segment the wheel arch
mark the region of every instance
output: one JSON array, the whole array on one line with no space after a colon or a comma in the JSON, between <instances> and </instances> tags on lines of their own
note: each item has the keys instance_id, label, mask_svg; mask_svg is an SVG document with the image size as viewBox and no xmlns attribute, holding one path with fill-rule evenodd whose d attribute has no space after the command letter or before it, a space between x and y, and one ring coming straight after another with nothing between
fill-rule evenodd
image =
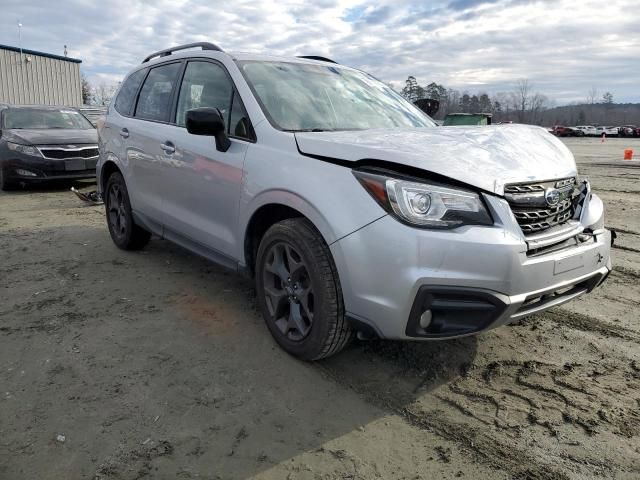
<instances>
[{"instance_id":1,"label":"wheel arch","mask_svg":"<svg viewBox=\"0 0 640 480\"><path fill-rule=\"evenodd\" d=\"M108 159L102 166L100 170L99 180L99 184L98 186L101 192L104 192L106 188L106 184L109 177L115 172L120 172L122 175L122 171L115 161Z\"/></svg>"},{"instance_id":2,"label":"wheel arch","mask_svg":"<svg viewBox=\"0 0 640 480\"><path fill-rule=\"evenodd\" d=\"M310 222L323 238L328 246L336 240L335 235L326 219L312 206L302 198L290 192L271 192L263 197L260 202L256 202L251 214L247 216L242 227L243 248L241 266L249 276L254 276L256 255L260 241L268 229L276 223L288 218L305 218Z\"/></svg>"}]
</instances>

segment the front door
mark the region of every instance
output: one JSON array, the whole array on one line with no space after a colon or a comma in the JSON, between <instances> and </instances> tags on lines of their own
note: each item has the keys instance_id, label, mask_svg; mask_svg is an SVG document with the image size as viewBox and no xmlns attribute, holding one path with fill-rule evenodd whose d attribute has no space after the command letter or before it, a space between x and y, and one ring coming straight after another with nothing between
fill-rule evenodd
<instances>
[{"instance_id":1,"label":"front door","mask_svg":"<svg viewBox=\"0 0 640 480\"><path fill-rule=\"evenodd\" d=\"M178 240L181 235L196 250L200 246L213 251L213 256L222 255L232 263L236 256L239 239L235 239L245 154L252 140L247 115L230 77L224 67L214 61L192 60L187 63L178 95L174 125L164 139L164 143L172 145L173 151L165 151L163 155L162 180L165 236ZM217 151L214 138L189 134L185 127L185 115L188 110L202 107L218 108L224 116L232 146L225 152ZM224 259L217 258L224 263Z\"/></svg>"}]
</instances>

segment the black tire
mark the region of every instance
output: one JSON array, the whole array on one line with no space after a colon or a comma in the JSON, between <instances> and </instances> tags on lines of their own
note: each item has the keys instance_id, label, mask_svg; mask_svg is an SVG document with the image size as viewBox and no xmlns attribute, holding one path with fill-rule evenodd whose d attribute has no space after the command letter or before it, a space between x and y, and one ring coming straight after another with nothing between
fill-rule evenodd
<instances>
[{"instance_id":1,"label":"black tire","mask_svg":"<svg viewBox=\"0 0 640 480\"><path fill-rule=\"evenodd\" d=\"M17 188L17 184L8 180L4 172L4 170L0 165L0 190L5 191L9 191L14 190Z\"/></svg>"},{"instance_id":2,"label":"black tire","mask_svg":"<svg viewBox=\"0 0 640 480\"><path fill-rule=\"evenodd\" d=\"M151 233L141 227L134 222L127 188L123 177L120 172L115 172L108 178L104 194L104 201L108 226L111 237L116 246L124 250L138 250L144 247L150 241Z\"/></svg>"},{"instance_id":3,"label":"black tire","mask_svg":"<svg viewBox=\"0 0 640 480\"><path fill-rule=\"evenodd\" d=\"M342 293L337 271L328 247L319 233L308 220L294 217L275 224L266 232L259 245L256 263L256 288L259 307L269 329L278 344L287 352L303 360L318 360L338 353L353 339L354 333L345 315ZM284 270L277 267L278 260L286 257L290 260L283 260Z\"/></svg>"}]
</instances>

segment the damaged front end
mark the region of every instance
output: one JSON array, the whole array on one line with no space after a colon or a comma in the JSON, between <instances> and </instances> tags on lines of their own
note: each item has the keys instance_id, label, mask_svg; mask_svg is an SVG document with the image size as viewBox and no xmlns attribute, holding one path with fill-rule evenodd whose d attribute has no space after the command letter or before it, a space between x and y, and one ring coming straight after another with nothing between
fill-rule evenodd
<instances>
[{"instance_id":1,"label":"damaged front end","mask_svg":"<svg viewBox=\"0 0 640 480\"><path fill-rule=\"evenodd\" d=\"M511 184L505 186L505 197L517 222L521 229L527 245L527 256L534 256L561 250L592 241L595 237L604 233L604 207L600 198L591 191L590 183L586 180L578 184L574 177L546 182Z\"/></svg>"}]
</instances>

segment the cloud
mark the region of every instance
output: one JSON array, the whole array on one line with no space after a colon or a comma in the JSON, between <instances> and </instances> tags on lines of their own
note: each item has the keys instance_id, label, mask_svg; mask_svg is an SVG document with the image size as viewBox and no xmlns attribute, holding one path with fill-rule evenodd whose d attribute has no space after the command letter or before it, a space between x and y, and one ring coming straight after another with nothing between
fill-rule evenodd
<instances>
[{"instance_id":1,"label":"cloud","mask_svg":"<svg viewBox=\"0 0 640 480\"><path fill-rule=\"evenodd\" d=\"M0 44L18 44L17 20L22 20L22 43L25 48L61 54L66 43L70 56L83 59L82 69L92 82L116 81L151 52L173 45L204 40L211 41L230 51L259 51L285 55L308 54L326 55L340 62L366 70L382 80L400 87L408 75L414 75L422 85L433 81L463 90L495 92L512 90L518 78L528 78L535 88L561 103L583 99L592 86L613 92L616 100L640 101L637 81L640 76L640 13L634 0L583 0L579 2L564 0L437 0L433 2L418 0L319 0L312 3L299 0L234 1L204 0L108 0L99 3L86 0L31 1L4 0L0 22Z\"/></svg>"}]
</instances>

